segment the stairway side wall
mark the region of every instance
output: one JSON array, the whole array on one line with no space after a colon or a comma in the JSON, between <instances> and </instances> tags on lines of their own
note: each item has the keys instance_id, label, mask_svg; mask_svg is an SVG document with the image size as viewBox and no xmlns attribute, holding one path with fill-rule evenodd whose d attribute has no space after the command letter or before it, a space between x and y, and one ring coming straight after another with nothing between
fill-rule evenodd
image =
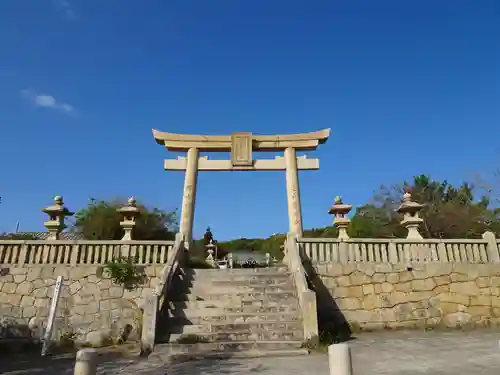
<instances>
[{"instance_id":1,"label":"stairway side wall","mask_svg":"<svg viewBox=\"0 0 500 375\"><path fill-rule=\"evenodd\" d=\"M337 321L342 320L348 323L352 330L374 330L388 328L393 329L414 328L425 329L442 327L455 328L494 326L500 325L500 264L435 263L415 264L410 271L407 264L370 263L344 264L329 262L313 264L316 275L315 288L318 298L318 307L320 319L336 316Z\"/></svg>"},{"instance_id":2,"label":"stairway side wall","mask_svg":"<svg viewBox=\"0 0 500 375\"><path fill-rule=\"evenodd\" d=\"M23 267L9 266L2 266L0 273L0 320L1 326L0 339L10 336L20 338L39 337L42 327L46 325L54 286L58 276L64 277L57 311L54 336L57 340L60 336L70 337L76 342L97 346L118 338L125 330L130 331L128 336L130 340L136 340L140 337L142 313L141 309L144 304L144 297L152 292L159 282L159 277L163 266L141 266L146 276L143 284L131 291L127 290L121 285L115 285L106 273L102 266L65 266L27 265Z\"/></svg>"}]
</instances>

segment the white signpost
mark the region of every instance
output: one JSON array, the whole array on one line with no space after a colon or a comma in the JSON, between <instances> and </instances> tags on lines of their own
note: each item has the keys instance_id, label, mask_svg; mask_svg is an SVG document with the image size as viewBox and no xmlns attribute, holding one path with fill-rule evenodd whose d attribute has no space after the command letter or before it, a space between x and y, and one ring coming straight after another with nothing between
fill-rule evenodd
<instances>
[{"instance_id":1,"label":"white signpost","mask_svg":"<svg viewBox=\"0 0 500 375\"><path fill-rule=\"evenodd\" d=\"M63 277L58 275L54 289L50 307L47 325L44 334L42 341L42 350L41 355L44 356L48 353L49 346L52 338L53 331L60 294L62 283Z\"/></svg>"}]
</instances>

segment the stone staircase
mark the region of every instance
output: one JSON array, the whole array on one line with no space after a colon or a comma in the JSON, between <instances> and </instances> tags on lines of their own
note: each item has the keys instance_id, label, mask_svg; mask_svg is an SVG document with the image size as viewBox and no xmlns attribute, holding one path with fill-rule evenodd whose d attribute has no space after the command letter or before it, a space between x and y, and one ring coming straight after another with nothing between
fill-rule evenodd
<instances>
[{"instance_id":1,"label":"stone staircase","mask_svg":"<svg viewBox=\"0 0 500 375\"><path fill-rule=\"evenodd\" d=\"M163 333L157 333L159 344L155 346L155 351L168 352L171 356L186 359L213 357L242 357L300 355L309 353L301 347L304 341L303 327L300 316L298 301L290 274L284 266L247 269L184 269L180 277L175 280L169 295L168 321L164 326Z\"/></svg>"}]
</instances>

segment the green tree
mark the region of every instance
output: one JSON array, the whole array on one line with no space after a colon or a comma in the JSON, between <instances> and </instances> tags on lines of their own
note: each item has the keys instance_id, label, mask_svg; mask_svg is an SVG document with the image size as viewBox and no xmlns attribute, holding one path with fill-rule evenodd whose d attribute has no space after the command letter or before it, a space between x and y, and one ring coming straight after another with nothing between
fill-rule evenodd
<instances>
[{"instance_id":1,"label":"green tree","mask_svg":"<svg viewBox=\"0 0 500 375\"><path fill-rule=\"evenodd\" d=\"M286 235L282 234L275 234L267 238L255 238L251 239L245 238L241 238L223 242L219 244L225 253L233 253L237 254L238 251L248 251L257 252L262 254L269 253L271 257L281 260L284 254L281 247L284 243Z\"/></svg>"},{"instance_id":2,"label":"green tree","mask_svg":"<svg viewBox=\"0 0 500 375\"><path fill-rule=\"evenodd\" d=\"M487 230L498 232L500 225L500 217L497 211L490 209L488 196L482 196L476 199L474 186L468 183L464 183L457 187L452 185L446 181L436 181L425 175L415 176L411 183L406 182L390 187L382 186L374 196L371 203L358 208L353 218L349 231L352 237L402 237L406 236L406 230L399 224L403 217L396 211L400 204L405 188L411 190L412 200L425 205L420 214L424 221L420 230L423 236L429 238L478 238Z\"/></svg>"},{"instance_id":3,"label":"green tree","mask_svg":"<svg viewBox=\"0 0 500 375\"><path fill-rule=\"evenodd\" d=\"M353 238L402 238L407 235L407 231L400 223L402 216L396 210L400 205L405 189L411 190L412 200L425 205L419 215L425 220L420 229L421 234L427 238L479 238L484 232L489 230L500 236L500 208L493 208L488 195L480 195L474 185L467 183L455 186L446 181L433 180L429 175L420 175L413 178L413 181L389 186L382 186L374 195L368 203L357 208L352 218L348 230L349 235ZM281 259L283 254L280 248L285 240L286 235L274 235L264 239L237 239L220 243L229 252L240 250L252 250L262 252L270 252L272 256ZM338 229L332 225L321 228L305 229L302 235L307 238L323 237L330 238L337 237ZM493 203L499 203L493 198Z\"/></svg>"},{"instance_id":4,"label":"green tree","mask_svg":"<svg viewBox=\"0 0 500 375\"><path fill-rule=\"evenodd\" d=\"M86 239L93 240L120 240L123 236L123 231L120 225L121 216L116 210L128 203L125 199L116 198L108 201L102 200L91 199L87 207L77 212L74 217L74 223L71 228L72 232L82 234ZM171 240L175 238L175 233L177 230L177 218L176 211L168 212L158 208L149 208L141 203L137 203L140 212L133 234L134 240Z\"/></svg>"}]
</instances>

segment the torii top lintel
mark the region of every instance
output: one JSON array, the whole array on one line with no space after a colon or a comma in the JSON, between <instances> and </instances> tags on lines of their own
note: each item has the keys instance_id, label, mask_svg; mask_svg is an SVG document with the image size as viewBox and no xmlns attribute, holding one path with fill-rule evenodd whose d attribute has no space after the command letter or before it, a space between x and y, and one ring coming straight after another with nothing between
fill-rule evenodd
<instances>
[{"instance_id":1,"label":"torii top lintel","mask_svg":"<svg viewBox=\"0 0 500 375\"><path fill-rule=\"evenodd\" d=\"M233 135L223 136L215 136L179 134L163 132L153 129L153 135L157 143L163 145L170 151L186 151L191 148L195 148L205 152L229 152L232 148L233 137L240 134L242 135L251 136L252 144L252 150L257 151L281 151L287 148L294 148L297 150L315 150L319 145L326 142L330 134L330 128L308 133L303 133L279 135L253 135L250 133L233 133Z\"/></svg>"}]
</instances>

